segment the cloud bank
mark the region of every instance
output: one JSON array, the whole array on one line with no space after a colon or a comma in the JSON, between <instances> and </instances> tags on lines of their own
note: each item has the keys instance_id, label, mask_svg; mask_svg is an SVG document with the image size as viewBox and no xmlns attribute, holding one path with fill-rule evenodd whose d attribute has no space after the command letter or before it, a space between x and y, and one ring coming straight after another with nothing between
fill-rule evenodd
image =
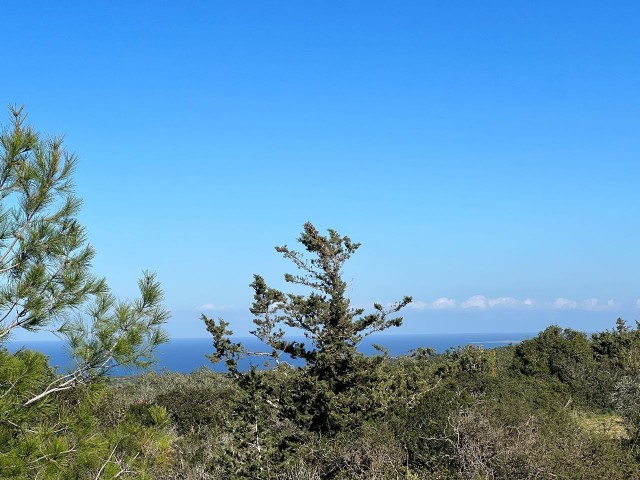
<instances>
[{"instance_id":1,"label":"cloud bank","mask_svg":"<svg viewBox=\"0 0 640 480\"><path fill-rule=\"evenodd\" d=\"M474 295L462 301L447 297L441 297L433 301L418 300L411 303L410 307L417 310L500 310L535 309L601 311L621 307L615 300L599 301L596 297L580 301L559 297L552 301L541 301L530 298L518 299L510 296L490 297L483 295ZM635 304L640 309L640 298Z\"/></svg>"},{"instance_id":2,"label":"cloud bank","mask_svg":"<svg viewBox=\"0 0 640 480\"><path fill-rule=\"evenodd\" d=\"M222 311L226 310L233 309L233 305L221 305L217 304L207 303L200 306L198 310L209 311Z\"/></svg>"}]
</instances>

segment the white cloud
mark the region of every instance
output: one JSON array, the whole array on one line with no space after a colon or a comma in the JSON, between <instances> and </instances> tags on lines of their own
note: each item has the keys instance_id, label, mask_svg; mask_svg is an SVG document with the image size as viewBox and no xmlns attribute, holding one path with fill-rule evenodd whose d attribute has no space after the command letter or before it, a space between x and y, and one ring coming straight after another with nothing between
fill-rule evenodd
<instances>
[{"instance_id":1,"label":"white cloud","mask_svg":"<svg viewBox=\"0 0 640 480\"><path fill-rule=\"evenodd\" d=\"M420 300L416 300L411 302L407 307L412 308L418 310L423 310L428 308L429 307L429 303Z\"/></svg>"},{"instance_id":2,"label":"white cloud","mask_svg":"<svg viewBox=\"0 0 640 480\"><path fill-rule=\"evenodd\" d=\"M587 310L597 310L599 307L598 300L595 298L590 298L592 299L588 299L583 302L583 308Z\"/></svg>"},{"instance_id":3,"label":"white cloud","mask_svg":"<svg viewBox=\"0 0 640 480\"><path fill-rule=\"evenodd\" d=\"M519 307L522 303L516 299L512 297L497 297L499 298L489 299L487 303L491 307L512 308Z\"/></svg>"},{"instance_id":4,"label":"white cloud","mask_svg":"<svg viewBox=\"0 0 640 480\"><path fill-rule=\"evenodd\" d=\"M608 309L616 307L617 305L615 301L610 299L605 303L600 303L597 298L593 298L583 301L582 307L586 310L596 311Z\"/></svg>"},{"instance_id":5,"label":"white cloud","mask_svg":"<svg viewBox=\"0 0 640 480\"><path fill-rule=\"evenodd\" d=\"M553 308L558 309L575 309L577 306L577 302L564 298L561 297L556 299L553 303Z\"/></svg>"},{"instance_id":6,"label":"white cloud","mask_svg":"<svg viewBox=\"0 0 640 480\"><path fill-rule=\"evenodd\" d=\"M457 304L456 300L446 297L440 297L432 303L432 307L435 309L448 309L455 308Z\"/></svg>"},{"instance_id":7,"label":"white cloud","mask_svg":"<svg viewBox=\"0 0 640 480\"><path fill-rule=\"evenodd\" d=\"M449 310L453 309L482 310L488 310L492 309L499 310L536 309L577 310L592 311L601 311L609 309L619 308L620 304L612 299L601 301L595 298L589 298L580 302L562 297L559 297L553 301L538 300L528 297L522 300L509 296L503 296L490 298L484 295L474 295L465 300L460 302L452 298L446 297L440 297L433 301L417 300L409 304L410 308L417 310ZM635 303L636 308L640 309L640 297ZM224 309L229 307L223 307L218 309Z\"/></svg>"},{"instance_id":8,"label":"white cloud","mask_svg":"<svg viewBox=\"0 0 640 480\"><path fill-rule=\"evenodd\" d=\"M487 298L483 295L476 295L471 297L462 303L461 306L466 309L471 308L483 309L487 308Z\"/></svg>"},{"instance_id":9,"label":"white cloud","mask_svg":"<svg viewBox=\"0 0 640 480\"><path fill-rule=\"evenodd\" d=\"M219 311L228 310L233 308L233 306L229 305L221 305L208 303L200 306L199 310L212 311Z\"/></svg>"},{"instance_id":10,"label":"white cloud","mask_svg":"<svg viewBox=\"0 0 640 480\"><path fill-rule=\"evenodd\" d=\"M441 297L436 300L432 302L427 302L420 300L412 301L407 307L412 308L418 310L424 310L435 309L439 310L456 308L457 304L456 300L445 297Z\"/></svg>"}]
</instances>

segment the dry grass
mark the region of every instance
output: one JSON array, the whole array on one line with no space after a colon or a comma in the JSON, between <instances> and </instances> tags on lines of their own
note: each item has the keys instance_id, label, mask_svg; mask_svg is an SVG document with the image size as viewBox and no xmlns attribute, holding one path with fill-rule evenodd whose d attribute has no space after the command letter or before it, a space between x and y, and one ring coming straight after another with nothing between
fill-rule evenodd
<instances>
[{"instance_id":1,"label":"dry grass","mask_svg":"<svg viewBox=\"0 0 640 480\"><path fill-rule=\"evenodd\" d=\"M605 436L615 440L628 439L628 432L624 420L621 416L612 413L600 414L589 412L581 412L577 411L573 413L579 426L588 432Z\"/></svg>"}]
</instances>

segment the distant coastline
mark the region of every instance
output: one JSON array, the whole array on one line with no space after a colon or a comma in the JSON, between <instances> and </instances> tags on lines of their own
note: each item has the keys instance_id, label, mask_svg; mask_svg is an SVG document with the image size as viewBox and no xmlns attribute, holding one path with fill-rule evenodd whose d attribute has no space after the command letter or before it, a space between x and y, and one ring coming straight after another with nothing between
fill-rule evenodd
<instances>
[{"instance_id":1,"label":"distant coastline","mask_svg":"<svg viewBox=\"0 0 640 480\"><path fill-rule=\"evenodd\" d=\"M533 337L535 333L461 333L457 334L413 334L373 335L364 339L358 350L368 355L377 354L374 344L385 348L391 356L400 356L420 347L433 349L441 354L448 349L454 349L459 346L470 345L494 348L518 343L523 340ZM204 356L212 352L212 340L206 338L174 338L170 342L159 347L157 353L158 362L153 369L160 372L166 370L183 373L188 373L203 367L208 367L218 371L224 371L224 365L214 365ZM51 364L57 366L61 372L74 366L63 341L41 340L28 341L12 340L5 345L12 353L22 348L38 351L48 356ZM244 344L249 350L260 351L266 348L252 336L239 336L234 339ZM242 367L247 368L252 363L260 368L265 363L263 359L249 358L242 361ZM116 375L129 375L138 373L134 370L114 369L112 373Z\"/></svg>"}]
</instances>

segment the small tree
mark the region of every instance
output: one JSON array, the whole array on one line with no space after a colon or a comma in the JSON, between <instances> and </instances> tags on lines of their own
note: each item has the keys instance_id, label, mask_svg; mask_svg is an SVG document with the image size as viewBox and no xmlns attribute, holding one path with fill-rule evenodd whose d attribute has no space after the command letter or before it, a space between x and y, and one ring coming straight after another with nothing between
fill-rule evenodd
<instances>
[{"instance_id":1,"label":"small tree","mask_svg":"<svg viewBox=\"0 0 640 480\"><path fill-rule=\"evenodd\" d=\"M368 314L361 308L352 308L346 294L347 284L342 278L343 265L361 245L330 229L327 236L322 236L310 222L304 225L299 241L312 258L284 246L275 250L293 262L300 272L296 275L287 273L284 278L286 282L310 288L309 295L287 294L269 287L261 276L255 275L251 286L254 290L254 301L250 311L255 317L253 321L256 327L251 333L271 348L270 354L278 364L283 353L306 362L303 370L307 383L307 391L300 393L308 397L310 404L302 407L310 411L313 427L323 430L330 430L340 426L332 419L332 414L353 389L362 383L364 355L356 350L362 339L373 333L401 325L403 318L392 316L412 301L408 296L387 308L379 304L374 305L375 312ZM246 352L241 344L231 342L227 321L213 320L203 315L208 331L213 335L215 352L209 358L214 362L224 360L232 373L239 377L238 360ZM307 340L301 341L288 338L283 325L302 332Z\"/></svg>"},{"instance_id":2,"label":"small tree","mask_svg":"<svg viewBox=\"0 0 640 480\"><path fill-rule=\"evenodd\" d=\"M162 292L152 273L145 273L139 283L141 298L135 301L117 301L109 292L105 280L91 275L90 266L95 253L87 241L85 229L76 219L81 203L74 195L72 177L77 158L65 149L61 138L44 138L25 123L26 116L20 108L10 108L10 124L0 132L0 347L17 328L32 331L50 329L68 340L78 367L69 374L56 376L41 392L31 392L29 397L20 399L27 405L43 398L54 392L68 389L102 375L114 366L148 366L154 347L168 339L161 327L169 315L162 305Z\"/></svg>"}]
</instances>

